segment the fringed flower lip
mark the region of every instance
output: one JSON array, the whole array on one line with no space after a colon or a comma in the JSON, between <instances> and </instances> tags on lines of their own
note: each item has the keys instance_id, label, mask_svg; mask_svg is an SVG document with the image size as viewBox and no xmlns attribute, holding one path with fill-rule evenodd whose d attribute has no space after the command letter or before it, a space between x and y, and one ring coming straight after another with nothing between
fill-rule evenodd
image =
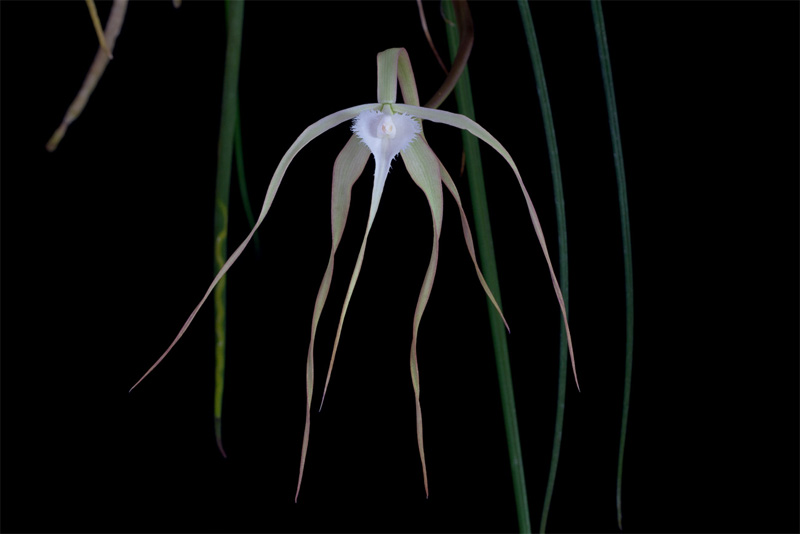
<instances>
[{"instance_id":1,"label":"fringed flower lip","mask_svg":"<svg viewBox=\"0 0 800 534\"><path fill-rule=\"evenodd\" d=\"M253 229L220 269L203 297L167 349L134 386L138 385L165 358L185 332L219 281L238 258L266 217L290 163L305 145L323 133L344 122L351 120L353 134L334 162L332 177L331 216L332 243L328 264L317 295L313 312L306 368L306 417L295 502L299 495L309 443L312 399L314 384L314 345L318 323L329 292L333 274L335 254L342 237L350 206L351 188L363 172L371 154L375 161L372 199L366 230L342 308L320 407L327 391L346 313L363 264L367 241L393 159L400 155L411 178L423 191L430 207L433 230L431 258L422 284L413 319L410 358L411 378L415 397L417 438L426 497L428 493L428 481L423 442L419 373L417 358L417 341L419 326L431 292L438 262L439 240L443 218L443 184L453 197L459 210L465 242L481 285L508 329L507 323L479 268L468 222L459 194L451 177L425 140L421 120L428 120L466 130L491 146L506 160L516 177L527 206L531 220L550 273L554 290L566 328L567 339L576 385L577 379L572 342L563 299L551 262L538 216L518 170L510 155L496 139L478 124L465 116L440 110L421 107L408 54L404 48L393 48L378 54L378 103L366 104L342 110L321 119L307 128L284 154L269 184L261 211ZM397 103L398 84L406 104Z\"/></svg>"}]
</instances>

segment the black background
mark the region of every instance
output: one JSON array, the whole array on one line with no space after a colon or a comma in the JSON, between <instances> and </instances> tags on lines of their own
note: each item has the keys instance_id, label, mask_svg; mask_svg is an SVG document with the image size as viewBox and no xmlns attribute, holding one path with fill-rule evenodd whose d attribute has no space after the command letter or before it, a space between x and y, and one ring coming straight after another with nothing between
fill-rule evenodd
<instances>
[{"instance_id":1,"label":"black background","mask_svg":"<svg viewBox=\"0 0 800 534\"><path fill-rule=\"evenodd\" d=\"M2 507L2 531L515 531L517 524L485 302L465 248L454 202L447 196L438 275L420 332L419 349L430 497L425 499L416 442L408 357L414 306L430 252L430 218L424 197L397 163L389 178L348 315L324 411L313 415L309 454L299 504L293 502L304 420L304 372L311 313L330 248L329 180L333 161L350 134L344 125L314 141L295 159L260 234L261 254L249 247L228 277L228 366L223 428L228 460L221 459L213 438L213 324L208 304L166 361L131 394L127 391L167 346L212 279L213 203L225 38L223 5L210 2L133 2L112 61L85 110L53 155L44 150L94 57L97 45L84 2L4 2L0 6L2 46ZM634 378L624 484L624 523L627 531L798 531L798 4L792 2L638 3L604 3L628 177L636 291ZM549 527L553 531L613 531L616 527L614 495L624 361L624 297L619 214L608 126L591 11L588 2L531 3L551 97L565 184L570 252L571 321L582 393L569 384L563 447ZM408 48L423 101L444 79L421 32L415 2L247 3L240 89L247 180L256 210L280 156L306 126L332 111L375 100L375 54L394 45ZM483 154L509 338L531 513L537 526L548 472L555 405L559 316L545 266L513 176L500 157L484 147ZM516 2L474 2L475 44L469 65L478 119L514 156L536 205L553 255L556 240L551 177L535 87ZM322 386L340 308L365 226L371 187L371 164L357 186L317 344L317 388ZM461 136L450 127L425 126L430 144L455 177L461 160ZM231 202L230 245L235 246L248 231L235 185ZM440 52L447 50L438 3L425 3L429 26ZM466 178L455 178L466 201Z\"/></svg>"}]
</instances>

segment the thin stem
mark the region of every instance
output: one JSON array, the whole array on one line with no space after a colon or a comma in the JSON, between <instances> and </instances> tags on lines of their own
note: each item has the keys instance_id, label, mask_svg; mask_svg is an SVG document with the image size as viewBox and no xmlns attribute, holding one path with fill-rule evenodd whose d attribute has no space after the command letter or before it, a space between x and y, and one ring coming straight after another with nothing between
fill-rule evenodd
<instances>
[{"instance_id":1,"label":"thin stem","mask_svg":"<svg viewBox=\"0 0 800 534\"><path fill-rule=\"evenodd\" d=\"M568 310L569 290L566 217L565 212L565 204L560 164L553 119L541 56L529 6L527 0L518 0L519 7L536 81L538 95L542 112L551 168L554 192L558 233L559 265L559 280L566 310ZM540 525L540 532L545 532L556 478L562 439L565 405L568 359L568 349L565 326L561 322L557 401L554 437L549 476L544 501Z\"/></svg>"},{"instance_id":2,"label":"thin stem","mask_svg":"<svg viewBox=\"0 0 800 534\"><path fill-rule=\"evenodd\" d=\"M467 61L470 55L474 40L473 31L473 23L470 11L465 0L452 0L447 17L456 20L456 28L447 23L448 40L451 32L455 32L457 37L455 42L449 44L451 55L451 68L442 85L424 107L438 108L441 104L452 92L466 67Z\"/></svg>"},{"instance_id":3,"label":"thin stem","mask_svg":"<svg viewBox=\"0 0 800 534\"><path fill-rule=\"evenodd\" d=\"M621 223L624 261L626 308L626 356L622 418L618 461L616 499L618 527L622 530L622 485L623 463L629 412L633 353L634 315L632 253L628 202L619 123L607 40L602 7L599 0L592 0L592 10L597 40L602 74L608 111L617 181Z\"/></svg>"},{"instance_id":4,"label":"thin stem","mask_svg":"<svg viewBox=\"0 0 800 534\"><path fill-rule=\"evenodd\" d=\"M106 42L101 22L100 21L94 0L86 0L87 5L93 25L97 35L100 48L106 52L110 59L114 58Z\"/></svg>"},{"instance_id":5,"label":"thin stem","mask_svg":"<svg viewBox=\"0 0 800 534\"><path fill-rule=\"evenodd\" d=\"M214 266L216 275L224 264L227 254L228 212L231 172L233 160L233 150L238 104L238 86L244 7L244 1L226 2L227 40L222 97L222 108L218 149L218 157L214 228L215 237L214 246ZM226 456L222 444L221 427L222 402L224 386L225 356L226 341L225 337L226 325L226 277L222 276L214 291L215 327L215 378L214 411L216 441L222 455Z\"/></svg>"},{"instance_id":6,"label":"thin stem","mask_svg":"<svg viewBox=\"0 0 800 534\"><path fill-rule=\"evenodd\" d=\"M495 312L491 303L487 297L487 303L500 387L501 401L504 417L519 528L520 532L528 532L532 530L530 519L522 458L522 452L516 412L506 332L501 316ZM466 166L476 230L476 237L482 270L486 280L498 304L502 306L494 250L481 162L477 139L463 131L462 136L466 158ZM475 116L468 70L466 65L455 88L459 113L475 120ZM455 58L459 42L458 28L447 25L447 35L451 59ZM450 19L456 17L453 6L450 1L444 3L445 16Z\"/></svg>"},{"instance_id":7,"label":"thin stem","mask_svg":"<svg viewBox=\"0 0 800 534\"><path fill-rule=\"evenodd\" d=\"M101 44L96 54L92 64L77 95L70 105L61 123L46 144L46 150L51 152L55 150L64 136L70 124L78 118L87 104L90 97L103 74L111 58L116 41L123 24L127 8L128 0L114 0L104 31L105 49Z\"/></svg>"}]
</instances>

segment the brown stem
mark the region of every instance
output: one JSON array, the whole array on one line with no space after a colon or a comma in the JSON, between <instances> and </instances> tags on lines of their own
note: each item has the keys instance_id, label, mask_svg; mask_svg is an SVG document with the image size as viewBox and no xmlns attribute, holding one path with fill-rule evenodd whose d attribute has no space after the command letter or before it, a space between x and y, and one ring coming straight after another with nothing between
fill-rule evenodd
<instances>
[{"instance_id":1,"label":"brown stem","mask_svg":"<svg viewBox=\"0 0 800 534\"><path fill-rule=\"evenodd\" d=\"M460 41L456 55L449 73L442 85L424 107L434 108L438 108L442 103L452 92L466 65L471 52L474 40L474 34L473 23L470 11L465 0L454 0L452 1L456 16L456 21L459 31Z\"/></svg>"},{"instance_id":2,"label":"brown stem","mask_svg":"<svg viewBox=\"0 0 800 534\"><path fill-rule=\"evenodd\" d=\"M69 107L60 125L51 137L46 146L47 150L51 152L55 150L65 134L68 127L81 113L108 64L124 20L128 0L114 0L113 5L106 26L104 34L107 45L107 50L100 46L93 62L77 95Z\"/></svg>"}]
</instances>

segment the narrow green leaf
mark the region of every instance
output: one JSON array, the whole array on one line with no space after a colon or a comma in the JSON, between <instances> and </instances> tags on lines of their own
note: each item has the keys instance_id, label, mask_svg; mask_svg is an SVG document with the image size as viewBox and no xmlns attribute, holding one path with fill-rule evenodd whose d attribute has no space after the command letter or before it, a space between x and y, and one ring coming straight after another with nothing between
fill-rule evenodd
<instances>
[{"instance_id":1,"label":"narrow green leaf","mask_svg":"<svg viewBox=\"0 0 800 534\"><path fill-rule=\"evenodd\" d=\"M625 280L626 314L626 356L621 429L618 459L616 498L618 527L622 530L622 486L623 464L629 412L631 385L633 350L634 314L632 253L628 201L619 122L607 40L602 7L599 0L592 0L592 9L608 112L617 182L622 234Z\"/></svg>"},{"instance_id":2,"label":"narrow green leaf","mask_svg":"<svg viewBox=\"0 0 800 534\"><path fill-rule=\"evenodd\" d=\"M244 1L226 2L227 36L226 57L224 70L220 127L218 147L214 231L214 268L216 273L224 265L227 251L228 218L231 176L233 159L233 149L238 109L238 85L244 11ZM222 276L214 291L215 327L215 383L214 406L215 434L217 444L222 456L227 457L222 444L221 423L226 351L226 279Z\"/></svg>"},{"instance_id":3,"label":"narrow green leaf","mask_svg":"<svg viewBox=\"0 0 800 534\"><path fill-rule=\"evenodd\" d=\"M489 309L489 318L493 341L504 418L511 471L520 532L531 532L531 526L521 448L506 333L498 316ZM473 208L479 253L484 274L498 305L502 306L491 228L478 144L476 139L461 132L466 158L467 172ZM475 116L468 69L466 65L455 88L457 104L460 112L471 117ZM451 63L454 59L459 42L459 31L455 28L447 27L447 34ZM453 3L447 0L443 5L445 16L450 19L456 18Z\"/></svg>"},{"instance_id":4,"label":"narrow green leaf","mask_svg":"<svg viewBox=\"0 0 800 534\"><path fill-rule=\"evenodd\" d=\"M558 233L559 277L565 307L568 313L569 291L567 237L564 194L553 118L541 56L530 10L527 0L518 0L520 12L535 76L538 96L542 113L548 149L554 192ZM545 495L540 525L540 532L545 532L557 473L562 439L565 405L568 358L568 349L566 329L562 323L561 328L557 400L554 436L549 475Z\"/></svg>"}]
</instances>

